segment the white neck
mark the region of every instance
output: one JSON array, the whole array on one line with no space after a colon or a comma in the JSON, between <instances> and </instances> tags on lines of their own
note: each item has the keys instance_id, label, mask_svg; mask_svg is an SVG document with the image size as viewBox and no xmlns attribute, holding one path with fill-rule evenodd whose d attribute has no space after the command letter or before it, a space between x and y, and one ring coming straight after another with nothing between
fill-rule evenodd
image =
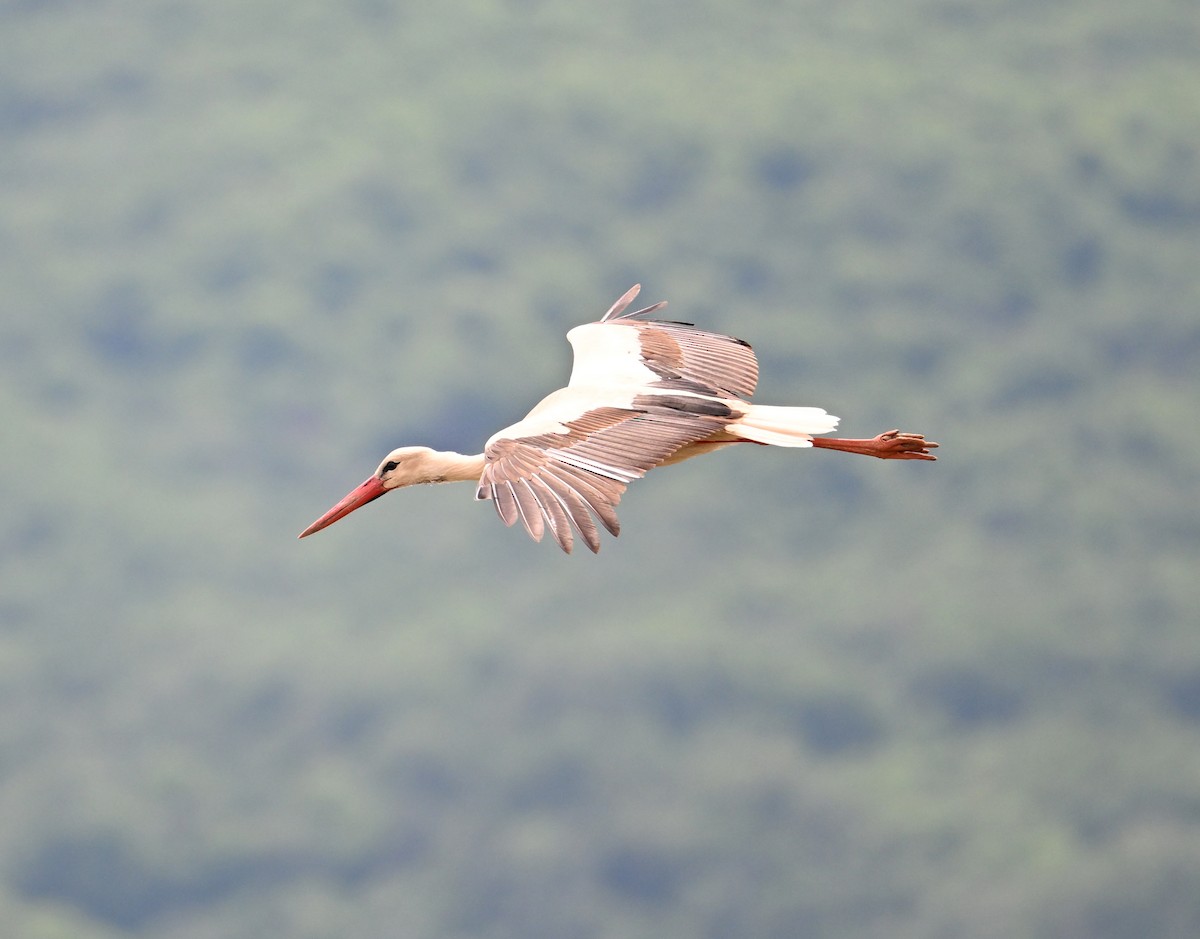
<instances>
[{"instance_id":1,"label":"white neck","mask_svg":"<svg viewBox=\"0 0 1200 939\"><path fill-rule=\"evenodd\" d=\"M452 482L457 481L478 481L485 465L484 454L466 455L451 451L436 451L430 458L429 464L436 477L436 481Z\"/></svg>"}]
</instances>

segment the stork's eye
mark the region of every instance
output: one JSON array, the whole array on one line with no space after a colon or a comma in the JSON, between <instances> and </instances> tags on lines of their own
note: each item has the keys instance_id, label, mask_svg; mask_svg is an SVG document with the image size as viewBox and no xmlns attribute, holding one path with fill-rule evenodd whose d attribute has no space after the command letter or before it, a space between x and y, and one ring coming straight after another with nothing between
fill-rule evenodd
<instances>
[{"instance_id":1,"label":"stork's eye","mask_svg":"<svg viewBox=\"0 0 1200 939\"><path fill-rule=\"evenodd\" d=\"M384 464L383 469L384 474L390 472L396 469L398 465L397 461L389 461Z\"/></svg>"}]
</instances>

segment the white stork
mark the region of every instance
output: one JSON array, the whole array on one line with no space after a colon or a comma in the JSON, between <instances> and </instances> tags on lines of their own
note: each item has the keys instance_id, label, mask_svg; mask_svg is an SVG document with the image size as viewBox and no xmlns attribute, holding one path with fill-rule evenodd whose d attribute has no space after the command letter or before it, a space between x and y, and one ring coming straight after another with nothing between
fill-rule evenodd
<instances>
[{"instance_id":1,"label":"white stork","mask_svg":"<svg viewBox=\"0 0 1200 939\"><path fill-rule=\"evenodd\" d=\"M571 552L576 532L592 552L600 550L597 521L615 537L620 532L615 507L628 484L655 468L738 443L823 448L890 459L936 460L929 451L939 445L920 436L893 430L865 440L813 437L834 431L839 419L819 408L766 406L747 402L757 384L757 358L746 342L676 322L634 319L664 308L665 302L626 314L641 286L635 284L598 322L577 326L566 335L574 350L574 364L567 386L542 399L525 418L491 436L481 454L471 455L405 446L389 452L374 474L298 535L301 539L326 527L391 490L422 483L469 481L477 483L476 500L491 500L507 526L521 520L531 537L540 541L548 528L563 552Z\"/></svg>"}]
</instances>

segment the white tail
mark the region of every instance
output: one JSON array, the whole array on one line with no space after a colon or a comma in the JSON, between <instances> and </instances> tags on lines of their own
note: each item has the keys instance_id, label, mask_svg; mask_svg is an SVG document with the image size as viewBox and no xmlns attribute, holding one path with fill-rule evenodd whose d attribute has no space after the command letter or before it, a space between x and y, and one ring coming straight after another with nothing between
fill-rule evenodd
<instances>
[{"instance_id":1,"label":"white tail","mask_svg":"<svg viewBox=\"0 0 1200 939\"><path fill-rule=\"evenodd\" d=\"M787 447L810 447L812 435L828 433L836 429L839 419L820 408L758 405L751 405L748 412L738 421L725 429L743 439L765 444Z\"/></svg>"}]
</instances>

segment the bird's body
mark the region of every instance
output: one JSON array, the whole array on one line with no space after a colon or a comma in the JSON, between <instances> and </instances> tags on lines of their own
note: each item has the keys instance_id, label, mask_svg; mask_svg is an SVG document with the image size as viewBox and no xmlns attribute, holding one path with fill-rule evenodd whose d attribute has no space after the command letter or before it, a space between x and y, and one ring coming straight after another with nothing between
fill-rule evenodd
<instances>
[{"instance_id":1,"label":"bird's body","mask_svg":"<svg viewBox=\"0 0 1200 939\"><path fill-rule=\"evenodd\" d=\"M654 468L742 442L795 447L816 446L889 458L932 460L934 444L920 436L892 431L862 441L816 437L834 431L839 419L816 407L779 407L749 403L759 375L754 353L746 342L682 323L632 319L659 310L664 302L632 313L623 312L641 289L635 285L598 322L577 326L567 334L575 355L569 383L540 401L523 419L491 436L480 455L465 455L409 446L392 451L374 474L300 535L312 534L394 488L430 482L477 481L476 499L491 500L508 526L520 519L533 538L540 540L548 528L562 549L569 553L578 534L593 552L600 548L597 521L614 536L620 531L614 509L628 483Z\"/></svg>"}]
</instances>

